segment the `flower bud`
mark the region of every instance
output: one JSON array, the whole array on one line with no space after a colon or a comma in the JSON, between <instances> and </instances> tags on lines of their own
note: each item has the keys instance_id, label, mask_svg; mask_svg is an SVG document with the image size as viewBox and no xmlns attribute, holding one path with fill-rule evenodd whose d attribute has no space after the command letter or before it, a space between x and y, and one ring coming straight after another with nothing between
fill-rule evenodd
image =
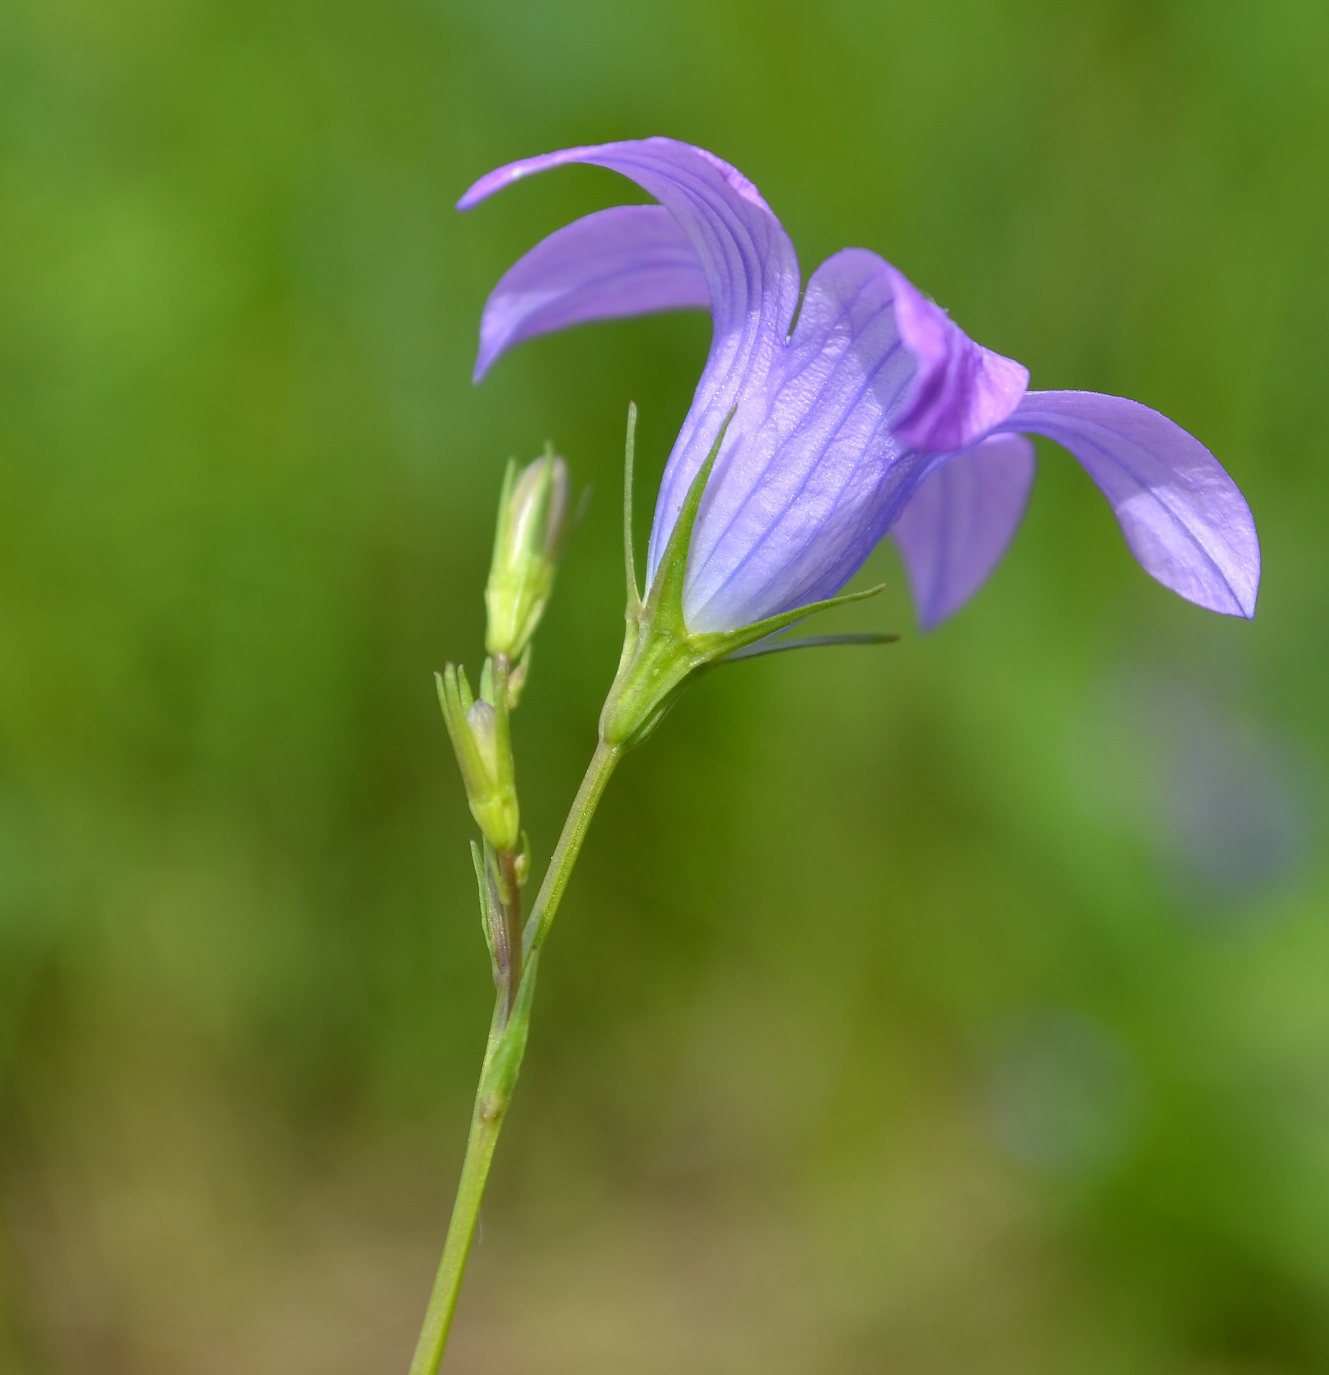
<instances>
[{"instance_id":1,"label":"flower bud","mask_svg":"<svg viewBox=\"0 0 1329 1375\"><path fill-rule=\"evenodd\" d=\"M547 604L567 527L569 482L566 463L548 447L546 454L518 472L515 461L509 463L502 491L492 562L485 597L488 616L486 647L489 653L515 662L528 645Z\"/></svg>"},{"instance_id":2,"label":"flower bud","mask_svg":"<svg viewBox=\"0 0 1329 1375\"><path fill-rule=\"evenodd\" d=\"M495 700L473 698L465 672L449 664L442 675L436 675L440 703L464 782L471 813L486 839L497 851L515 851L520 840L520 820L508 726L506 689L501 674L495 675L488 663L482 679L482 695L487 691Z\"/></svg>"}]
</instances>

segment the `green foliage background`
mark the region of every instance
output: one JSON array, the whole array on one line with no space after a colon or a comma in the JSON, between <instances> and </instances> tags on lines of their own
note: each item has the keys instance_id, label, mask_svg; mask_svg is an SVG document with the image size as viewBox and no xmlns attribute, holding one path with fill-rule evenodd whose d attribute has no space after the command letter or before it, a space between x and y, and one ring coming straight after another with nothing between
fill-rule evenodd
<instances>
[{"instance_id":1,"label":"green foliage background","mask_svg":"<svg viewBox=\"0 0 1329 1375\"><path fill-rule=\"evenodd\" d=\"M1329 879L1322 854L1329 662L1324 381L1329 332L1329 10L1318 0L707 0L489 0L10 0L0 14L0 1361L4 1372L331 1374L404 1370L444 1227L491 998L464 838L471 830L429 678L446 657L477 662L490 524L503 463L554 440L595 496L568 554L517 726L523 804L538 856L547 854L588 753L622 632L617 513L625 404L640 404L643 484L653 483L690 398L709 334L697 315L600 326L524 346L476 390L468 382L482 300L516 255L573 215L635 196L608 172L561 170L462 217L451 206L473 177L513 156L660 131L710 147L752 176L789 228L807 270L846 243L881 250L982 341L1031 365L1035 385L1128 393L1192 428L1228 465L1257 513L1267 570L1253 625L1202 614L1139 572L1096 490L1063 452L1046 448L1028 520L992 583L952 624L918 637L892 551L873 561L893 592L842 621L909 631L893 648L771 658L709 678L616 777L545 959L534 1036L449 1360L456 1372L1266 1375L1329 1371Z\"/></svg>"}]
</instances>

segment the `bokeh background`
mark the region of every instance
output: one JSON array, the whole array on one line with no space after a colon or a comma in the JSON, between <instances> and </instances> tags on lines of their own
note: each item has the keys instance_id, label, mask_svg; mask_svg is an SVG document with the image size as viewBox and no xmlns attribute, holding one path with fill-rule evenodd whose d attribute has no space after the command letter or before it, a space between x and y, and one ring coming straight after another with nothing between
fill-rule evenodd
<instances>
[{"instance_id":1,"label":"bokeh background","mask_svg":"<svg viewBox=\"0 0 1329 1375\"><path fill-rule=\"evenodd\" d=\"M538 855L547 854L588 754L620 641L619 469L626 402L639 402L642 486L653 484L699 375L709 324L696 314L593 327L522 347L477 390L468 381L483 297L519 252L580 212L639 197L608 172L560 170L461 217L451 206L474 177L506 159L571 144L664 132L711 147L757 181L811 266L847 243L884 252L982 341L1031 365L1035 385L1122 392L1162 409L1207 441L1244 488L1259 521L1267 569L1253 625L1204 614L1154 585L1131 560L1103 500L1067 455L1045 446L1028 520L989 587L938 633L917 636L893 551L866 570L893 590L838 622L905 631L895 647L770 658L710 677L615 778L545 958L534 1035L448 1359L458 1375L821 1375L1285 1375L1329 1371L1329 875L1325 867L1329 304L1329 9L1319 0L577 0L11 0L0 9L0 1362L4 1375L364 1375L405 1370L445 1226L492 995L465 842L471 827L432 692L433 668L479 657L491 514L504 462L555 441L593 497L570 549L516 728L525 813Z\"/></svg>"}]
</instances>

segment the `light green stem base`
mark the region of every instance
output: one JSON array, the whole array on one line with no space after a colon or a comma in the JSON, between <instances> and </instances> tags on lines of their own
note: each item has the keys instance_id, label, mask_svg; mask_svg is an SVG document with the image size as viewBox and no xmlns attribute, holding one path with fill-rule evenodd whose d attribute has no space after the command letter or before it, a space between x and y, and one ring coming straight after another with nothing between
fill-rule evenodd
<instances>
[{"instance_id":1,"label":"light green stem base","mask_svg":"<svg viewBox=\"0 0 1329 1375\"><path fill-rule=\"evenodd\" d=\"M409 1375L438 1375L456 1305L467 1259L477 1225L480 1205L501 1126L518 1076L526 1044L539 956L596 808L622 751L601 741L573 802L526 928L524 974L510 1015L505 1015L507 997L500 989L479 1082L465 1157L443 1253Z\"/></svg>"}]
</instances>

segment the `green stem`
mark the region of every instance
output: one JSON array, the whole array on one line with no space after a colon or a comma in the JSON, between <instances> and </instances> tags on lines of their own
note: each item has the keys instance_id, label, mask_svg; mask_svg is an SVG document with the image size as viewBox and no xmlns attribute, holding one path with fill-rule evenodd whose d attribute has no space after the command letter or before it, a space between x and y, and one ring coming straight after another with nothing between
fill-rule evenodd
<instances>
[{"instance_id":1,"label":"green stem","mask_svg":"<svg viewBox=\"0 0 1329 1375\"><path fill-rule=\"evenodd\" d=\"M444 1353L495 1147L524 1055L537 968L537 958L557 910L596 807L621 754L621 748L600 742L575 798L541 886L526 932L524 974L510 1015L504 993L499 993L476 1095L466 1152L443 1253L409 1375L437 1375Z\"/></svg>"},{"instance_id":2,"label":"green stem","mask_svg":"<svg viewBox=\"0 0 1329 1375\"><path fill-rule=\"evenodd\" d=\"M547 936L596 808L623 751L623 747L609 744L602 739L598 744L573 803L538 893L526 930L524 945L525 958L532 959L537 956Z\"/></svg>"},{"instance_id":3,"label":"green stem","mask_svg":"<svg viewBox=\"0 0 1329 1375\"><path fill-rule=\"evenodd\" d=\"M409 1375L435 1375L441 1362L458 1297L467 1258L478 1221L481 1200L507 1101L495 1076L499 1047L516 1026L516 1017L508 1018L505 1029L498 1026L505 1012L505 995L500 992L480 1077L465 1156L443 1252Z\"/></svg>"}]
</instances>

